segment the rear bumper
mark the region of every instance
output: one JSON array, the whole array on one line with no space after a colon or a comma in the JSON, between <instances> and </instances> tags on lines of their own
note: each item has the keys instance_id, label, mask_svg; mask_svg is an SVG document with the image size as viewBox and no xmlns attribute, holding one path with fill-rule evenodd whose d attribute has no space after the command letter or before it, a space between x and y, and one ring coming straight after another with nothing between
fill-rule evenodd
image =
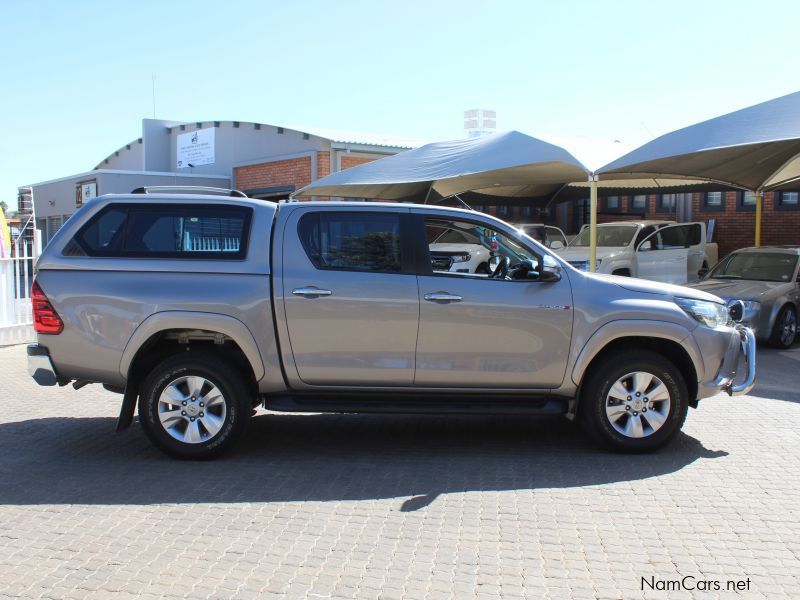
<instances>
[{"instance_id":1,"label":"rear bumper","mask_svg":"<svg viewBox=\"0 0 800 600\"><path fill-rule=\"evenodd\" d=\"M53 386L57 384L58 378L49 355L48 349L38 344L28 344L27 350L28 373L34 380L38 384L42 386Z\"/></svg>"},{"instance_id":2,"label":"rear bumper","mask_svg":"<svg viewBox=\"0 0 800 600\"><path fill-rule=\"evenodd\" d=\"M756 372L756 339L753 330L743 325L737 325L731 334L727 348L722 359L720 368L714 380L699 383L698 398L708 397L723 391L731 395L743 395L749 393L754 388ZM740 383L734 383L739 373L739 364L743 364L744 378Z\"/></svg>"}]
</instances>

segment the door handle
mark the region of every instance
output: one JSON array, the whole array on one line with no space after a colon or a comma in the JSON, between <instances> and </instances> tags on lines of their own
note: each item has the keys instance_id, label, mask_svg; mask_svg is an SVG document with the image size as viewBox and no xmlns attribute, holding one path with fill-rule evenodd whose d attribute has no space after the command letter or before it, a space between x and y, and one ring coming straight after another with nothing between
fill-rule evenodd
<instances>
[{"instance_id":1,"label":"door handle","mask_svg":"<svg viewBox=\"0 0 800 600\"><path fill-rule=\"evenodd\" d=\"M309 286L310 287L303 287L292 290L292 294L296 296L301 296L307 298L311 298L331 296L332 295L332 291Z\"/></svg>"},{"instance_id":2,"label":"door handle","mask_svg":"<svg viewBox=\"0 0 800 600\"><path fill-rule=\"evenodd\" d=\"M436 292L432 293L427 293L423 296L426 301L437 302L459 302L463 300L461 296L453 294L446 292Z\"/></svg>"}]
</instances>

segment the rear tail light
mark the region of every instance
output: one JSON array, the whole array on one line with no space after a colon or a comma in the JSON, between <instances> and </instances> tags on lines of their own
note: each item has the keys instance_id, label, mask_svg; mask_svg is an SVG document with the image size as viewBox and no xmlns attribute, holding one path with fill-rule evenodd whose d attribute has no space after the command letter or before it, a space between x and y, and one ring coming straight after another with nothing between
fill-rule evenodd
<instances>
[{"instance_id":1,"label":"rear tail light","mask_svg":"<svg viewBox=\"0 0 800 600\"><path fill-rule=\"evenodd\" d=\"M31 290L31 297L33 312L34 328L37 333L44 334L60 334L63 329L63 322L42 290L38 282L34 280Z\"/></svg>"}]
</instances>

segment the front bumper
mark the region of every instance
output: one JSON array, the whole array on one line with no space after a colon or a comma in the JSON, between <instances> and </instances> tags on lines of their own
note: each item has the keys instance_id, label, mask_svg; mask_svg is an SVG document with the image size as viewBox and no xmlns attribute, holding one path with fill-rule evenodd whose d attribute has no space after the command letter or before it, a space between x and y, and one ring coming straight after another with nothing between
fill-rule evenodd
<instances>
[{"instance_id":1,"label":"front bumper","mask_svg":"<svg viewBox=\"0 0 800 600\"><path fill-rule=\"evenodd\" d=\"M724 354L720 368L715 379L705 383L701 383L698 396L702 398L716 394L720 391L724 391L731 395L743 395L749 393L755 385L756 367L756 339L753 330L741 324L735 326L735 333L731 336L729 344ZM743 363L745 374L744 380L739 383L736 383L740 363Z\"/></svg>"},{"instance_id":2,"label":"front bumper","mask_svg":"<svg viewBox=\"0 0 800 600\"><path fill-rule=\"evenodd\" d=\"M27 349L28 373L34 380L38 384L42 386L53 386L57 384L58 378L49 355L48 349L38 344L28 344Z\"/></svg>"}]
</instances>

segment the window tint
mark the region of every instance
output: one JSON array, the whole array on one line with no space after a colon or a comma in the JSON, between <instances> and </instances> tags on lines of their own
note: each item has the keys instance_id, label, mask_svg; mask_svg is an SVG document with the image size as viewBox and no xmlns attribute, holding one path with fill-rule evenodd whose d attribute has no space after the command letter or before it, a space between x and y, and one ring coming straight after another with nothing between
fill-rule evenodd
<instances>
[{"instance_id":1,"label":"window tint","mask_svg":"<svg viewBox=\"0 0 800 600\"><path fill-rule=\"evenodd\" d=\"M487 277L497 266L500 260L508 258L511 264L518 264L524 261L530 261L539 264L539 257L522 245L521 241L493 229L471 222L430 217L425 219L426 237L429 244L429 253L432 272L460 276Z\"/></svg>"},{"instance_id":2,"label":"window tint","mask_svg":"<svg viewBox=\"0 0 800 600\"><path fill-rule=\"evenodd\" d=\"M204 206L198 207L162 205L150 207L139 205L117 205L102 212L83 227L75 239L88 255L103 256L173 258L239 259L245 256L251 210L243 207L221 206Z\"/></svg>"},{"instance_id":3,"label":"window tint","mask_svg":"<svg viewBox=\"0 0 800 600\"><path fill-rule=\"evenodd\" d=\"M299 234L307 255L315 267L322 269L336 269L362 271L401 272L402 264L400 241L400 215L388 213L343 213L323 212L309 214L301 218L299 225Z\"/></svg>"},{"instance_id":4,"label":"window tint","mask_svg":"<svg viewBox=\"0 0 800 600\"><path fill-rule=\"evenodd\" d=\"M654 243L651 249L660 250L683 248L699 244L701 239L701 228L699 224L661 228L656 235L649 240Z\"/></svg>"},{"instance_id":5,"label":"window tint","mask_svg":"<svg viewBox=\"0 0 800 600\"><path fill-rule=\"evenodd\" d=\"M124 234L124 225L127 213L126 209L115 207L104 211L95 217L84 227L78 235L79 241L86 252L105 252L117 250L122 246Z\"/></svg>"}]
</instances>

